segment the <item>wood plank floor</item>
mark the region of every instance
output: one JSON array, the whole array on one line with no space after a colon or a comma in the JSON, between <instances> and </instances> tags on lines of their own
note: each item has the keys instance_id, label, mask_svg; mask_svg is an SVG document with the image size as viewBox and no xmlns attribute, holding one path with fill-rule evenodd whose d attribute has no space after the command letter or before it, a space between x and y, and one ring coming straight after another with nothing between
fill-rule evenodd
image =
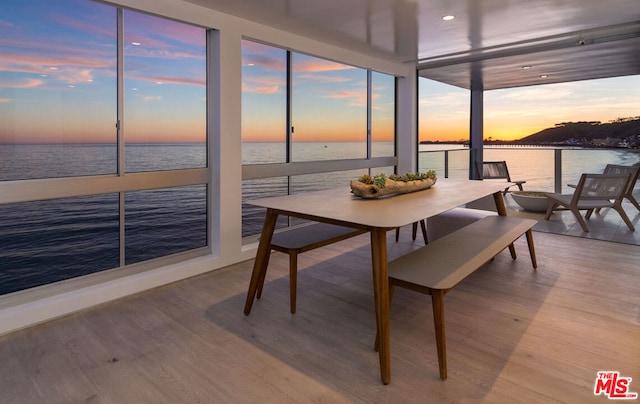
<instances>
[{"instance_id":1,"label":"wood plank floor","mask_svg":"<svg viewBox=\"0 0 640 404\"><path fill-rule=\"evenodd\" d=\"M391 383L385 387L380 381L378 357L372 349L375 325L368 234L301 255L297 315L289 314L287 256L274 252L263 294L248 317L242 313L252 262L246 262L0 337L0 402L5 403L304 403L443 403L478 402L541 403L601 403L609 400L593 394L597 370L614 370L632 379L631 390L640 392L640 247L534 231L539 267L533 271L524 239L515 244L520 257L514 262L506 251L460 285L445 298L449 379L439 380L430 297L398 288L391 307ZM420 238L413 243L407 227L396 244L389 232L390 259L421 245Z\"/></svg>"}]
</instances>

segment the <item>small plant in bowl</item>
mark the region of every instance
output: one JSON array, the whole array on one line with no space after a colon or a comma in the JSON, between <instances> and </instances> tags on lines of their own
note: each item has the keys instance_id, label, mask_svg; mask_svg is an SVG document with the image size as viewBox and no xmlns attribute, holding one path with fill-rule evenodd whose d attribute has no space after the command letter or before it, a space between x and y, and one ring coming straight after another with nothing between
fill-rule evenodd
<instances>
[{"instance_id":1,"label":"small plant in bowl","mask_svg":"<svg viewBox=\"0 0 640 404\"><path fill-rule=\"evenodd\" d=\"M369 175L364 175L354 181L351 181L351 190L354 195L365 198L377 198L386 195L412 192L427 189L434 185L437 179L436 174L434 170L430 170L424 173L409 173L402 175L398 175L394 174L387 177L384 173L379 174L372 177Z\"/></svg>"}]
</instances>

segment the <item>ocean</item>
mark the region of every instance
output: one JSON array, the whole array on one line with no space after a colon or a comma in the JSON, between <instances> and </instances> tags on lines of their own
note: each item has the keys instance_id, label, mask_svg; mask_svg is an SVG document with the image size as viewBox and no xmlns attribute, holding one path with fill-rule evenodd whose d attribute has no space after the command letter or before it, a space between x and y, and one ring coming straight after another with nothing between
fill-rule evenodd
<instances>
[{"instance_id":1,"label":"ocean","mask_svg":"<svg viewBox=\"0 0 640 404\"><path fill-rule=\"evenodd\" d=\"M119 237L119 194L107 194L0 205L0 294L5 294L120 266ZM125 265L207 246L206 185L166 189L129 192L125 194ZM116 172L116 145L0 145L0 181L91 175L112 174ZM249 199L330 188L342 183L348 186L349 180L364 174L366 170L351 171L247 181L243 183L243 237L260 233L264 211L244 203ZM507 160L512 178L526 180L525 189L554 191L554 150L549 148L487 148L484 152L484 160ZM205 167L206 163L206 147L200 143L174 145L135 145L126 149L125 164L127 172ZM640 153L625 150L565 149L562 153L563 183L575 182L582 172L600 172L607 163L631 165L640 163ZM449 178L468 178L468 151L457 145L420 145L419 170L435 169L439 177L444 177L444 149L448 149ZM364 157L367 153L362 143L303 143L295 146L292 153L294 161L306 161ZM284 162L283 144L248 143L243 146L243 164ZM374 144L374 156L393 155L393 145L389 143ZM392 166L372 171L391 173ZM286 226L286 218L277 225Z\"/></svg>"}]
</instances>

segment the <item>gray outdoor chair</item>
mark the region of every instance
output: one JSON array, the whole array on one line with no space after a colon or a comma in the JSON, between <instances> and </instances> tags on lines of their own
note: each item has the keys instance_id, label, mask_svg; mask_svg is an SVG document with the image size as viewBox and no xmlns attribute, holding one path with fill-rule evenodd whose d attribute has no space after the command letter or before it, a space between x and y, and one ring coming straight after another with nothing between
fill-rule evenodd
<instances>
[{"instance_id":1,"label":"gray outdoor chair","mask_svg":"<svg viewBox=\"0 0 640 404\"><path fill-rule=\"evenodd\" d=\"M520 191L524 190L522 184L527 182L523 180L519 180L515 181L511 179L508 169L506 161L486 161L481 163L476 162L476 168L478 173L481 174L481 179L485 180L488 179L503 179L514 184L509 185L504 189L503 194L509 193L509 188L516 185Z\"/></svg>"},{"instance_id":2,"label":"gray outdoor chair","mask_svg":"<svg viewBox=\"0 0 640 404\"><path fill-rule=\"evenodd\" d=\"M630 179L630 175L626 174L582 174L580 179L573 194L568 194L548 193L548 206L545 217L545 221L549 219L554 210L559 208L571 210L584 232L590 232L585 220L590 218L594 210L600 208L612 208L618 212L631 231L635 231L634 227L621 205L626 193ZM580 214L579 210L587 210L584 218Z\"/></svg>"}]
</instances>

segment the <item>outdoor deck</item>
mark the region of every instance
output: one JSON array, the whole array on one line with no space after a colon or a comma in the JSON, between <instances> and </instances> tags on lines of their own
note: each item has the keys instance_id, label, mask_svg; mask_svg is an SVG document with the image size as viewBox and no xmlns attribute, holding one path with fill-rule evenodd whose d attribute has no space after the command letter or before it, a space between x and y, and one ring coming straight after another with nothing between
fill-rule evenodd
<instances>
[{"instance_id":1,"label":"outdoor deck","mask_svg":"<svg viewBox=\"0 0 640 404\"><path fill-rule=\"evenodd\" d=\"M520 258L514 262L505 251L446 296L447 347L449 379L439 380L430 297L398 288L391 307L391 384L381 384L377 354L371 349L376 335L368 234L303 254L299 263L297 315L289 314L288 261L286 254L273 253L262 298L254 304L250 317L242 313L252 265L249 261L0 337L0 402L176 403L181 402L277 403L410 402L601 402L607 398L593 396L597 370L612 370L632 378L631 391L640 392L640 249L638 245L618 243L534 231L539 270L532 269L524 239L515 244ZM399 244L389 232L389 255L391 259L423 244L421 238L412 243L409 228L402 228ZM592 219L593 228L613 226ZM570 229L572 220L568 212L565 226ZM628 210L636 224L640 215ZM601 216L615 222L615 213Z\"/></svg>"}]
</instances>

